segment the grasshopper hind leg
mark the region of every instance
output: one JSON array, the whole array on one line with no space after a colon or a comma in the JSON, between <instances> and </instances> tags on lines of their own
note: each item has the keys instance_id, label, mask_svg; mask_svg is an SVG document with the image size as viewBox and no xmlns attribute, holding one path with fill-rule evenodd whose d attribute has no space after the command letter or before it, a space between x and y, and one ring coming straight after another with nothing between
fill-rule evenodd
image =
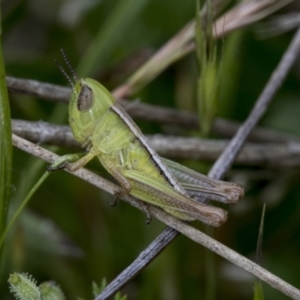
<instances>
[{"instance_id":1,"label":"grasshopper hind leg","mask_svg":"<svg viewBox=\"0 0 300 300\"><path fill-rule=\"evenodd\" d=\"M150 216L149 208L147 204L147 203L144 202L139 200L134 199L135 202L137 206L141 211L145 213L146 217L146 224L149 225L151 223L152 219L151 214Z\"/></svg>"},{"instance_id":2,"label":"grasshopper hind leg","mask_svg":"<svg viewBox=\"0 0 300 300\"><path fill-rule=\"evenodd\" d=\"M132 186L129 180L116 169L110 169L110 172L118 182L121 186L122 188L123 189L118 192L115 193L112 200L109 204L111 205L109 206L116 206L118 199L119 198L126 195L129 195L132 189ZM150 224L151 220L152 220L147 204L141 201L135 201L136 205L146 214L146 225Z\"/></svg>"},{"instance_id":3,"label":"grasshopper hind leg","mask_svg":"<svg viewBox=\"0 0 300 300\"><path fill-rule=\"evenodd\" d=\"M117 205L118 200L122 195L122 193L115 193L113 196L113 198L109 203L110 206L113 207Z\"/></svg>"}]
</instances>

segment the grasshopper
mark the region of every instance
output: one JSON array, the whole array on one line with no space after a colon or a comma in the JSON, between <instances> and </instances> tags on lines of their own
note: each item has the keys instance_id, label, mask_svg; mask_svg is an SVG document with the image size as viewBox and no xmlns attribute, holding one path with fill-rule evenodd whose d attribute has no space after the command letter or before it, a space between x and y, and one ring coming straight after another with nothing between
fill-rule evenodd
<instances>
[{"instance_id":1,"label":"grasshopper","mask_svg":"<svg viewBox=\"0 0 300 300\"><path fill-rule=\"evenodd\" d=\"M65 60L74 78L74 84L60 64L58 66L72 86L69 108L69 123L75 139L88 151L80 157L68 155L60 159L49 167L50 171L65 167L70 171L74 171L82 167L95 157L99 159L104 168L115 178L122 188L122 193L114 196L116 197L128 194L133 196L144 202L157 206L179 219L187 221L196 220L217 227L227 220L227 212L222 208L211 206L198 202L205 199L209 199L229 203L236 203L243 195L243 188L235 183L225 182L211 179L190 169L172 161L161 158L149 144L139 128L106 88L98 82L90 78L79 79L63 51L62 52Z\"/></svg>"}]
</instances>

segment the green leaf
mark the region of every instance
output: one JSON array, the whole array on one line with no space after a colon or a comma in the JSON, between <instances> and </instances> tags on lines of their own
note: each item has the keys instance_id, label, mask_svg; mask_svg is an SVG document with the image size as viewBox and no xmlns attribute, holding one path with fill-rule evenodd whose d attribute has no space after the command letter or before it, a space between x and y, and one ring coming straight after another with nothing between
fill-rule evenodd
<instances>
[{"instance_id":1,"label":"green leaf","mask_svg":"<svg viewBox=\"0 0 300 300\"><path fill-rule=\"evenodd\" d=\"M18 300L42 300L39 288L38 287L35 280L29 275L24 273L23 274L17 273L13 273L15 274L11 274L8 281L10 286L10 290Z\"/></svg>"},{"instance_id":2,"label":"green leaf","mask_svg":"<svg viewBox=\"0 0 300 300\"><path fill-rule=\"evenodd\" d=\"M266 204L264 204L262 212L261 220L259 230L257 245L256 254L256 262L260 265L261 265L262 259L262 246L263 234L264 220L265 214ZM264 300L264 295L261 280L256 279L255 281L254 288L254 300Z\"/></svg>"},{"instance_id":3,"label":"green leaf","mask_svg":"<svg viewBox=\"0 0 300 300\"><path fill-rule=\"evenodd\" d=\"M262 286L262 282L260 280L256 280L255 282L254 289L254 295L253 300L264 300L264 295Z\"/></svg>"},{"instance_id":4,"label":"green leaf","mask_svg":"<svg viewBox=\"0 0 300 300\"><path fill-rule=\"evenodd\" d=\"M101 282L101 285L100 286L95 282L92 283L92 288L93 296L95 297L103 291L107 284L106 280L104 277Z\"/></svg>"},{"instance_id":5,"label":"green leaf","mask_svg":"<svg viewBox=\"0 0 300 300\"><path fill-rule=\"evenodd\" d=\"M40 290L42 297L43 300L65 300L65 297L62 290L61 289L54 281L47 281L49 282L45 282L40 285Z\"/></svg>"},{"instance_id":6,"label":"green leaf","mask_svg":"<svg viewBox=\"0 0 300 300\"><path fill-rule=\"evenodd\" d=\"M11 191L11 183L12 161L12 141L11 122L9 100L6 86L5 75L5 71L3 57L2 53L1 28L1 22L0 25L0 89L0 135L1 139L0 146L0 237L5 230L6 224ZM2 252L0 247L0 263L1 261Z\"/></svg>"},{"instance_id":7,"label":"green leaf","mask_svg":"<svg viewBox=\"0 0 300 300\"><path fill-rule=\"evenodd\" d=\"M119 292L115 295L114 300L127 300L127 295L124 295L122 296L121 292Z\"/></svg>"},{"instance_id":8,"label":"green leaf","mask_svg":"<svg viewBox=\"0 0 300 300\"><path fill-rule=\"evenodd\" d=\"M45 172L35 185L32 188L21 204L18 208L14 213L7 226L0 236L0 248L7 234L11 228L22 211L33 195L40 186L46 179L49 175L50 174L49 172Z\"/></svg>"}]
</instances>

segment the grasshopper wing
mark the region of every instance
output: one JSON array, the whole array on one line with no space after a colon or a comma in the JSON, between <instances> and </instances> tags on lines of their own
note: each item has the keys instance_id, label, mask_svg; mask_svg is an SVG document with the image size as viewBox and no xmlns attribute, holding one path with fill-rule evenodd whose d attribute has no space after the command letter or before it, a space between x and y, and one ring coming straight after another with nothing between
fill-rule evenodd
<instances>
[{"instance_id":1,"label":"grasshopper wing","mask_svg":"<svg viewBox=\"0 0 300 300\"><path fill-rule=\"evenodd\" d=\"M204 202L208 199L231 204L238 202L244 195L244 190L242 186L236 183L227 182L218 180L211 179L206 176L186 167L168 159L162 158L163 161L181 185L189 194L192 198L200 202Z\"/></svg>"}]
</instances>

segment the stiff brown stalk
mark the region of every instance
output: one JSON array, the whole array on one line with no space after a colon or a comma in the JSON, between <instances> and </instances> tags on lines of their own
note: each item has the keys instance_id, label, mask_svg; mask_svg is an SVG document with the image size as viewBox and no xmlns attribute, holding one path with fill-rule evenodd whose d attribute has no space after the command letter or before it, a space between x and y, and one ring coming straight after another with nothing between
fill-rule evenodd
<instances>
[{"instance_id":1,"label":"stiff brown stalk","mask_svg":"<svg viewBox=\"0 0 300 300\"><path fill-rule=\"evenodd\" d=\"M169 124L189 129L199 129L199 125L198 118L196 113L149 104L137 102L133 103L126 100L120 100L120 103L134 119L140 119L146 121L156 122L162 124ZM68 103L71 90L72 89L52 84L44 83L39 81L12 77L6 77L8 89L11 93L24 94L29 95L56 102ZM249 136L249 140L267 142L281 142L290 141L292 137L274 130L258 127L253 130ZM216 118L212 126L212 133L225 137L232 137L237 131L241 124L233 121L220 118Z\"/></svg>"},{"instance_id":2,"label":"stiff brown stalk","mask_svg":"<svg viewBox=\"0 0 300 300\"><path fill-rule=\"evenodd\" d=\"M182 233L191 239L207 248L231 262L251 273L280 291L294 299L299 299L300 295L300 291L278 277L234 251L196 229L189 225L173 217L156 207L150 205L147 209L151 216L156 218L169 226L165 231L148 246L146 250L139 255L138 260L144 267L149 261L149 255L156 257L165 247L165 242L170 241L174 238L174 234ZM52 163L59 158L59 156L41 147L13 134L12 140L14 146L30 154L40 158L47 162ZM99 188L113 194L120 192L120 187L93 173L83 168L71 173L71 174L86 181ZM121 196L124 201L137 208L143 210L140 201L130 196ZM95 299L106 299L110 296L100 295ZM112 282L118 284L118 281ZM133 272L132 276L136 275Z\"/></svg>"},{"instance_id":3,"label":"stiff brown stalk","mask_svg":"<svg viewBox=\"0 0 300 300\"><path fill-rule=\"evenodd\" d=\"M229 142L225 140L218 140L180 137L161 135L157 135L149 136L148 134L147 139L150 144L161 156L176 159L189 159L215 161L225 149ZM299 168L300 164L300 142L296 140L291 140L278 143L247 143L235 160L235 164L267 166L274 168ZM76 148L82 150L80 143L76 142L69 126L56 125L41 121L34 122L19 120L12 120L12 131L19 136L38 144L44 144Z\"/></svg>"},{"instance_id":4,"label":"stiff brown stalk","mask_svg":"<svg viewBox=\"0 0 300 300\"><path fill-rule=\"evenodd\" d=\"M195 30L195 21L191 21L162 47L140 68L128 79L126 83L120 86L113 91L114 96L117 98L122 98L127 97L135 93L155 78L173 63L194 50L195 46L193 42ZM280 0L276 1L272 0L264 0L258 1L254 0L250 1L243 1L228 11L218 18L213 26L214 30L214 37L219 38L235 30L243 27L264 18L269 14L292 1L293 0Z\"/></svg>"}]
</instances>

